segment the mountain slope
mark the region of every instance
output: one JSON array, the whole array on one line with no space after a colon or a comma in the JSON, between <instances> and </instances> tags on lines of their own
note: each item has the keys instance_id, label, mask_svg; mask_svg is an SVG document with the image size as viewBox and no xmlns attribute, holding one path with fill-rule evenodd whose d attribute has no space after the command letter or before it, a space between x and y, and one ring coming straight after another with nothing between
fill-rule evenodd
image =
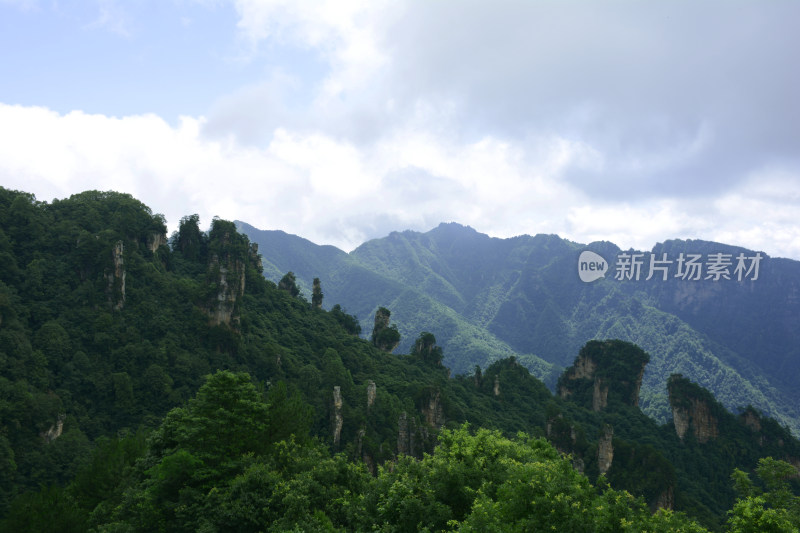
<instances>
[{"instance_id":1,"label":"mountain slope","mask_svg":"<svg viewBox=\"0 0 800 533\"><path fill-rule=\"evenodd\" d=\"M317 261L318 247L307 241L289 255L282 240L239 222L239 227L255 242L263 244L261 251L267 261L277 262L274 277L289 270L301 271L306 286L312 277L320 277L327 297L359 315L364 331L371 331L370 318L379 305L388 307L404 338L399 349L408 350L414 333L428 325L444 349L445 363L456 372L466 372L512 352L552 387L558 369L568 365L580 346L589 339L615 337L641 344L653 356L642 390L643 408L660 421L670 418L664 383L671 372L680 372L708 388L730 409L751 404L774 416L800 434L800 311L800 262L766 257L760 263L760 279L745 282L671 279L633 280L615 280L611 274L594 283L582 283L576 274L579 254L588 248L608 259L612 270L621 249L609 242L580 245L552 235L522 236L499 240L454 223L442 224L427 233L403 231L364 243L349 254L341 252L331 261ZM676 258L680 253L754 255L750 250L700 241L669 241L654 248L652 253ZM354 280L364 281L357 290ZM552 367L542 366L539 357Z\"/></svg>"},{"instance_id":2,"label":"mountain slope","mask_svg":"<svg viewBox=\"0 0 800 533\"><path fill-rule=\"evenodd\" d=\"M669 404L676 416L673 424L659 425L636 406L644 365L652 358L635 345L617 340L589 342L579 350L555 397L514 358L499 360L468 375L454 376L438 362L436 340L426 334L408 355L386 353L349 332L350 319L339 310L325 311L264 279L254 246L229 222L215 218L208 233L200 232L197 217L185 217L168 243L163 219L126 194L90 191L48 205L23 192L0 190L0 529L77 531L233 528L226 513L233 510L249 521L275 495L275 508L287 511L286 501L306 501L309 475L326 488L338 485L330 471L361 473L351 493L383 499L378 465L387 462L418 472L420 463L400 456L421 457L432 452L441 430L463 428L463 424L543 437L573 459L562 459L562 469L586 485L603 471L615 490L628 489L652 506L685 510L712 527L719 525L735 501L729 477L735 467L750 471L767 455L800 465L800 443L775 422L750 409L740 417L726 412L707 392L679 376L670 379ZM442 488L460 487L467 459L458 452ZM320 496L338 524L360 531L341 511L339 500ZM459 500L463 518L481 485L478 481ZM413 494L392 489L397 506L415 506ZM290 506L296 520L322 517L312 510ZM549 495L563 493L545 477L541 488ZM263 531L272 520L263 515L249 528ZM295 460L311 449L308 463L298 472ZM290 469L299 476L288 484L281 481Z\"/></svg>"},{"instance_id":3,"label":"mountain slope","mask_svg":"<svg viewBox=\"0 0 800 533\"><path fill-rule=\"evenodd\" d=\"M440 289L432 292L412 283L398 271L374 269L354 253L348 254L331 246L319 246L305 239L278 231L260 230L240 221L236 221L237 228L258 244L264 266L264 276L277 283L288 270L294 272L303 293L309 296L313 278L319 276L324 294L323 307L329 309L337 303L359 318L364 332L371 332L374 314L380 306L389 308L401 334L401 342L396 352L409 352L417 335L422 331L433 331L443 346L447 346L444 363L458 373L470 371L478 364L485 367L489 362L516 355L538 376L553 384L557 376L553 365L532 354L519 352L495 335L436 298L435 294L450 294L450 301L460 296L442 278L424 283L428 286L438 284ZM450 357L450 352L459 354L459 358ZM408 272L415 271L414 266L408 266ZM465 304L455 307L464 308Z\"/></svg>"}]
</instances>

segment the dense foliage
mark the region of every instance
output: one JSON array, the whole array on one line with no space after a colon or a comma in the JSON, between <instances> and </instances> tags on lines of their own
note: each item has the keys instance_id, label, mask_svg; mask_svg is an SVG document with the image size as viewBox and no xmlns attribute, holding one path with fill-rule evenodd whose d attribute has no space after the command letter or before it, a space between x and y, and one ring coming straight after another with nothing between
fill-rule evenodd
<instances>
[{"instance_id":1,"label":"dense foliage","mask_svg":"<svg viewBox=\"0 0 800 533\"><path fill-rule=\"evenodd\" d=\"M459 374L512 355L551 387L586 340L615 338L635 343L652 355L641 388L642 409L662 423L671 416L663 384L671 373L680 373L710 390L730 410L750 403L800 434L800 310L796 296L796 281L800 276L800 262L764 256L757 282L728 282L645 279L620 282L615 280L613 258L621 250L607 241L587 245L610 261L608 276L590 284L580 282L576 270L579 254L588 247L550 235L522 236L506 239L493 238L455 223L443 224L425 233L403 231L366 242L348 254L329 246L320 246L279 231L261 231L239 221L238 226L264 250L265 276L276 281L290 268L298 274L298 283L307 284L316 276L328 287L329 297L359 315L365 328L379 305L390 306L402 337L398 350L409 352L419 331L431 331L444 349L444 363ZM652 253L675 258L681 253L755 254L733 246L699 241L670 241L655 246Z\"/></svg>"},{"instance_id":2,"label":"dense foliage","mask_svg":"<svg viewBox=\"0 0 800 533\"><path fill-rule=\"evenodd\" d=\"M389 531L571 529L593 531L701 529L678 511L650 512L661 495L673 494L675 506L708 527L744 528L753 523L794 524L797 481L787 478L784 460L800 457L797 442L786 429L752 408L744 413L760 424L757 431L719 406L719 438L706 443L678 438L670 425L659 426L633 405L617 404L599 412L552 394L518 359L506 358L454 377L441 362L444 354L429 327L414 333L409 355L392 355L359 338L359 321L336 304L330 312L316 309L288 284L281 288L264 279L254 247L229 221L214 219L208 232L200 231L198 216L186 216L168 241L164 219L127 194L91 191L47 204L28 194L0 189L0 521L0 531L143 531L378 530ZM600 477L597 444L606 427L613 427L614 465ZM738 501L734 491L753 473L766 481L751 483ZM625 344L609 360L640 354ZM759 470L759 460L774 456L773 469ZM679 390L690 396L698 391L685 386Z\"/></svg>"},{"instance_id":3,"label":"dense foliage","mask_svg":"<svg viewBox=\"0 0 800 533\"><path fill-rule=\"evenodd\" d=\"M173 409L149 438L137 462L126 456L113 467L124 474L122 483L99 502L83 495L82 480L91 475L105 476L107 465L98 458L111 447L131 446L125 439L96 452L93 464L65 489L53 488L14 502L5 525L16 531L79 531L93 526L101 531L363 531L377 529L384 531L582 531L705 530L681 515L662 511L653 516L642 501L608 487L596 488L547 442L520 434L513 440L483 429L472 435L465 427L442 431L435 453L418 460L405 456L371 476L364 465L350 462L342 453L332 456L317 442L308 440L302 420L290 426L276 425L283 413L301 407L283 394L261 397L247 375L222 371L211 376L184 408Z\"/></svg>"}]
</instances>

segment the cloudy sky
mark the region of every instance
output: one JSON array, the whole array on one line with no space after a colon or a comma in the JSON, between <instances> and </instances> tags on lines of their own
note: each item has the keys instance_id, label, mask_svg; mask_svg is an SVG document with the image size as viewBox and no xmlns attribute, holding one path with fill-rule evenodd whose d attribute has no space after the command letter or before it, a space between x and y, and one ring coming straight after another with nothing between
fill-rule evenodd
<instances>
[{"instance_id":1,"label":"cloudy sky","mask_svg":"<svg viewBox=\"0 0 800 533\"><path fill-rule=\"evenodd\" d=\"M243 220L263 229L280 229L349 250L365 240L403 229L428 230L443 221L456 221L497 237L551 232L579 242L610 240L625 248L648 249L667 238L703 238L747 247L800 260L800 1L460 1L132 0L0 0L0 186L29 191L45 202L89 189L125 191L166 216L172 231L182 216L197 213L206 227L214 216Z\"/></svg>"}]
</instances>

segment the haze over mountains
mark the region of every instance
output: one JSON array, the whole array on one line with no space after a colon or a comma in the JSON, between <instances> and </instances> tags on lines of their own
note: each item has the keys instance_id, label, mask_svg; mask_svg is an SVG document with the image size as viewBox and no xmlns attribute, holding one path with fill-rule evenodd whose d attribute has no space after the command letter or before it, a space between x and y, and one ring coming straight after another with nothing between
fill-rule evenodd
<instances>
[{"instance_id":1,"label":"haze over mountains","mask_svg":"<svg viewBox=\"0 0 800 533\"><path fill-rule=\"evenodd\" d=\"M765 280L794 275L775 266L781 263L748 251L679 256L671 265L664 254L650 265L689 272L698 257L712 278L729 258L728 281L747 291L670 289L667 278L649 288L642 278L645 254L619 252L605 242L585 248L552 236L491 239L459 225L445 225L427 234L404 233L368 243L353 255L325 248L276 232L287 246L273 246L265 255L298 264L291 256L305 253L306 268L336 267L344 288L408 311L401 324L426 316L408 353L402 353L387 309L379 309L371 341L358 338L357 320L335 305L327 312L317 282L309 303L289 275L276 284L266 279L259 249L230 222L215 217L208 232L201 231L199 215L187 215L169 238L164 217L123 192L88 191L50 203L37 201L32 194L0 188L0 531L236 531L501 530L500 524L544 524L562 531L617 530L623 516L633 530L705 531L695 520L714 531L746 521L750 530L762 532L758 510L769 511L770 523L800 524L800 442L783 425L751 408L734 415L688 377L668 377L668 423L659 424L639 409L645 369L686 368L723 387L730 404L756 397L777 410L790 400L749 377L766 381L765 372L656 305L662 298L686 312L722 295L735 304ZM737 326L767 315L763 332L774 337L795 318L792 301L777 306L793 287L775 282L766 307L725 319ZM632 343L614 339L586 341L557 380L555 395L519 361L552 378L573 342L595 332L637 336L653 355ZM449 326L450 359L467 370L452 376L433 333ZM485 515L490 494L520 510L511 516L499 508L489 527ZM652 386L645 401L650 412L658 412L658 387ZM764 495L748 488L751 474L768 484ZM575 285L579 258L592 282ZM520 460L523 448L546 454ZM506 352L513 355L486 365L487 358ZM503 464L521 468L512 479ZM344 294L328 293L328 306ZM538 357L548 349L554 364ZM554 504L563 519L554 523Z\"/></svg>"},{"instance_id":2,"label":"haze over mountains","mask_svg":"<svg viewBox=\"0 0 800 533\"><path fill-rule=\"evenodd\" d=\"M583 245L552 235L520 236L507 239L493 238L456 223L442 224L426 233L403 231L364 243L349 254L332 246L319 246L303 238L278 231L259 230L240 220L236 226L260 247L266 277L276 282L288 271L294 272L304 295L310 298L312 279L319 276L325 296L323 307L329 308L338 303L361 320L363 331L370 331L377 307L387 307L402 336L399 352L408 352L419 331L431 331L444 350L444 363L456 373L465 373L503 357L515 356L552 388L560 371L571 363L581 346L589 339L617 338L638 344L652 356L642 384L641 405L644 411L661 422L671 417L665 383L671 373L680 373L712 391L729 409L752 405L788 425L797 436L800 429L800 263L721 243L675 240L659 243L649 252L623 251L609 241ZM578 258L584 250L592 250L608 261L606 275L589 284L578 277ZM642 263L638 279L632 269L621 276L616 269L619 261L630 261ZM689 259L696 254L702 273L690 272L678 258ZM648 271L652 258L662 270Z\"/></svg>"}]
</instances>

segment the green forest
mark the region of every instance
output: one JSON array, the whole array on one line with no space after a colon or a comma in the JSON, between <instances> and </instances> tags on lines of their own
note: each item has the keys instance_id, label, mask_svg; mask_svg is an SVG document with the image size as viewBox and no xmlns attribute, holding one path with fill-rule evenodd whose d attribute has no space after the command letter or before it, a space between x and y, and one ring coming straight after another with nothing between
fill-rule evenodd
<instances>
[{"instance_id":1,"label":"green forest","mask_svg":"<svg viewBox=\"0 0 800 533\"><path fill-rule=\"evenodd\" d=\"M306 295L312 292L312 278L321 280L331 303L339 303L360 317L363 329L371 327L371 319L381 305L392 310L402 337L398 349L409 352L420 330L433 332L444 350L444 363L456 373L470 372L477 365L485 367L495 361L513 356L553 390L559 377L586 340L615 338L635 343L652 356L643 378L641 394L642 410L662 424L672 416L664 385L670 374L678 372L713 392L715 398L732 411L748 403L791 428L796 436L800 435L800 324L800 303L796 297L800 262L764 256L760 278L754 282L731 282L663 280L619 281L611 274L591 284L581 282L576 271L580 253L588 249L607 258L612 266L620 249L610 241L581 244L553 235L522 235L506 239L494 238L457 223L444 223L424 233L407 230L367 241L349 253L276 230L259 230L239 220L236 226L261 248L265 276L277 283L288 270L294 271L299 289ZM721 243L671 240L653 247L654 255L724 251L732 255L754 252Z\"/></svg>"},{"instance_id":2,"label":"green forest","mask_svg":"<svg viewBox=\"0 0 800 533\"><path fill-rule=\"evenodd\" d=\"M572 364L558 377L555 395L514 356L453 372L443 363L460 357L439 347L431 324L405 338L388 301L375 301L375 317L357 317L326 295L337 292L321 277L305 292L290 268L275 282L265 279L261 250L229 221L214 218L205 232L197 215L187 215L169 237L165 219L126 193L89 191L47 204L27 193L0 188L0 531L65 532L202 531L797 531L800 527L800 443L788 428L750 405L733 414L695 381L674 373L659 392L675 418L663 424L646 415L638 406L643 372L659 356L624 340L586 338L571 354Z\"/></svg>"}]
</instances>

